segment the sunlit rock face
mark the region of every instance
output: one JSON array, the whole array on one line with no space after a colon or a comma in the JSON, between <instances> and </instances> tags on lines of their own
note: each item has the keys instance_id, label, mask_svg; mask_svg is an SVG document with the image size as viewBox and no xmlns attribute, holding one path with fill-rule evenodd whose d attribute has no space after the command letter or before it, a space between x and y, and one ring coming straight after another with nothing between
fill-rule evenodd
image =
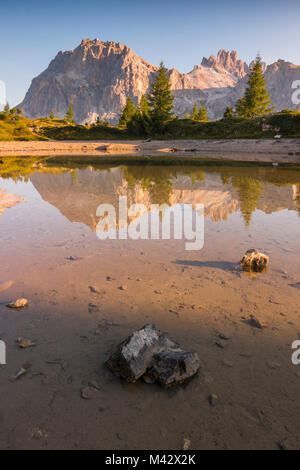
<instances>
[{"instance_id":1,"label":"sunlit rock face","mask_svg":"<svg viewBox=\"0 0 300 470\"><path fill-rule=\"evenodd\" d=\"M23 198L15 194L12 194L1 188L0 189L0 215L2 215L7 208L10 208L21 202L25 202Z\"/></svg>"},{"instance_id":2,"label":"sunlit rock face","mask_svg":"<svg viewBox=\"0 0 300 470\"><path fill-rule=\"evenodd\" d=\"M72 101L76 122L92 122L99 118L117 122L127 97L131 96L136 105L142 96L149 91L150 85L154 78L158 68L137 55L128 46L113 42L103 42L98 39L92 40L87 39L82 41L80 45L72 51L60 51L51 62L46 70L34 79L21 105L25 115L32 118L49 115L52 109L56 115L63 117ZM174 108L176 114L180 116L191 111L194 101L202 104L227 95L231 88L235 86L239 78L245 75L248 70L247 64L237 58L238 53L220 50L217 57L203 58L201 65L196 65L191 72L183 74L174 69L169 69L168 73L172 88L175 94Z\"/></svg>"},{"instance_id":3,"label":"sunlit rock face","mask_svg":"<svg viewBox=\"0 0 300 470\"><path fill-rule=\"evenodd\" d=\"M132 96L136 103L149 88L149 84L153 79L157 68L138 56L128 47L115 42L104 42L96 40L83 40L79 46L72 51L60 51L45 71L41 73L38 77L34 78L21 106L25 115L30 117L47 116L53 110L56 115L63 116L71 103L73 103L75 118L78 122L94 121L98 115L101 119L116 120L126 102L126 96Z\"/></svg>"}]
</instances>

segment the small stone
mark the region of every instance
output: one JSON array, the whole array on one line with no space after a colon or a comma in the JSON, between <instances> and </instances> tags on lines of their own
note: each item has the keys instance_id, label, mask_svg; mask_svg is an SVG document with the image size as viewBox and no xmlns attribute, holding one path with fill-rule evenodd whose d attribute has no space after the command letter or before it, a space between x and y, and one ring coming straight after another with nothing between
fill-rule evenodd
<instances>
[{"instance_id":1,"label":"small stone","mask_svg":"<svg viewBox=\"0 0 300 470\"><path fill-rule=\"evenodd\" d=\"M208 398L209 402L211 406L215 406L217 404L218 400L218 396L215 394L211 394Z\"/></svg>"},{"instance_id":2,"label":"small stone","mask_svg":"<svg viewBox=\"0 0 300 470\"><path fill-rule=\"evenodd\" d=\"M227 336L221 333L218 335L220 339L227 341L230 340L230 337Z\"/></svg>"},{"instance_id":3,"label":"small stone","mask_svg":"<svg viewBox=\"0 0 300 470\"><path fill-rule=\"evenodd\" d=\"M16 341L19 347L23 349L32 347L36 346L36 343L33 342L29 339L24 338L20 337L16 339Z\"/></svg>"},{"instance_id":4,"label":"small stone","mask_svg":"<svg viewBox=\"0 0 300 470\"><path fill-rule=\"evenodd\" d=\"M26 363L20 368L14 376L12 376L10 380L12 381L12 382L17 380L21 377L27 373L31 366L30 364Z\"/></svg>"},{"instance_id":5,"label":"small stone","mask_svg":"<svg viewBox=\"0 0 300 470\"><path fill-rule=\"evenodd\" d=\"M126 285L122 285L118 287L118 289L123 291L127 290L127 286Z\"/></svg>"},{"instance_id":6,"label":"small stone","mask_svg":"<svg viewBox=\"0 0 300 470\"><path fill-rule=\"evenodd\" d=\"M278 442L278 445L281 450L299 450L300 446L300 443L296 438L292 437L287 437Z\"/></svg>"},{"instance_id":7,"label":"small stone","mask_svg":"<svg viewBox=\"0 0 300 470\"><path fill-rule=\"evenodd\" d=\"M281 363L273 362L268 362L267 365L269 368L274 370L279 368L281 367L280 364Z\"/></svg>"},{"instance_id":8,"label":"small stone","mask_svg":"<svg viewBox=\"0 0 300 470\"><path fill-rule=\"evenodd\" d=\"M185 451L189 450L191 443L192 442L188 439L184 438L183 449Z\"/></svg>"},{"instance_id":9,"label":"small stone","mask_svg":"<svg viewBox=\"0 0 300 470\"><path fill-rule=\"evenodd\" d=\"M75 261L83 259L80 257L74 256L70 256L66 258L66 260L71 261Z\"/></svg>"},{"instance_id":10,"label":"small stone","mask_svg":"<svg viewBox=\"0 0 300 470\"><path fill-rule=\"evenodd\" d=\"M47 433L44 429L38 428L34 428L31 434L32 438L37 440L40 439L47 437Z\"/></svg>"},{"instance_id":11,"label":"small stone","mask_svg":"<svg viewBox=\"0 0 300 470\"><path fill-rule=\"evenodd\" d=\"M231 368L233 367L233 363L231 363L231 362L224 359L223 358L222 363L223 365L227 367Z\"/></svg>"},{"instance_id":12,"label":"small stone","mask_svg":"<svg viewBox=\"0 0 300 470\"><path fill-rule=\"evenodd\" d=\"M94 286L89 286L90 291L93 293L99 293L99 290Z\"/></svg>"},{"instance_id":13,"label":"small stone","mask_svg":"<svg viewBox=\"0 0 300 470\"><path fill-rule=\"evenodd\" d=\"M99 385L97 381L93 380L94 381L91 381L87 384L91 387L99 391L101 390L101 386Z\"/></svg>"},{"instance_id":14,"label":"small stone","mask_svg":"<svg viewBox=\"0 0 300 470\"><path fill-rule=\"evenodd\" d=\"M266 327L266 324L261 322L258 318L253 315L250 315L250 318L248 320L249 325L250 325L259 329Z\"/></svg>"},{"instance_id":15,"label":"small stone","mask_svg":"<svg viewBox=\"0 0 300 470\"><path fill-rule=\"evenodd\" d=\"M90 400L96 398L99 392L99 390L98 390L92 386L87 386L81 390L81 396L83 399Z\"/></svg>"},{"instance_id":16,"label":"small stone","mask_svg":"<svg viewBox=\"0 0 300 470\"><path fill-rule=\"evenodd\" d=\"M16 309L24 308L28 303L28 300L24 298L19 298L21 299L18 299L14 302L7 304L8 309L9 308Z\"/></svg>"},{"instance_id":17,"label":"small stone","mask_svg":"<svg viewBox=\"0 0 300 470\"><path fill-rule=\"evenodd\" d=\"M225 347L225 344L219 341L216 341L215 344L216 346L222 349L226 348Z\"/></svg>"}]
</instances>

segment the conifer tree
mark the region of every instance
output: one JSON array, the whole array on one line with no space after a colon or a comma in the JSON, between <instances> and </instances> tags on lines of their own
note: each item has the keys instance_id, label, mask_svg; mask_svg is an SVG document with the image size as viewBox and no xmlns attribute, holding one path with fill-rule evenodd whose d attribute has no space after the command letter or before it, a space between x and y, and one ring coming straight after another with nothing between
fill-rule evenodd
<instances>
[{"instance_id":1,"label":"conifer tree","mask_svg":"<svg viewBox=\"0 0 300 470\"><path fill-rule=\"evenodd\" d=\"M226 109L224 113L224 118L229 118L233 116L233 109L230 107L226 107Z\"/></svg>"},{"instance_id":2,"label":"conifer tree","mask_svg":"<svg viewBox=\"0 0 300 470\"><path fill-rule=\"evenodd\" d=\"M209 121L209 119L207 113L206 107L203 105L204 106L200 106L197 116L197 120L200 121Z\"/></svg>"},{"instance_id":3,"label":"conifer tree","mask_svg":"<svg viewBox=\"0 0 300 470\"><path fill-rule=\"evenodd\" d=\"M243 118L253 118L267 114L273 111L274 108L271 105L271 99L268 91L266 87L266 80L263 73L261 57L257 54L256 60L250 72L248 80L248 85L246 89L244 97L240 98L237 102L236 107L236 115Z\"/></svg>"},{"instance_id":4,"label":"conifer tree","mask_svg":"<svg viewBox=\"0 0 300 470\"><path fill-rule=\"evenodd\" d=\"M74 117L73 108L73 104L71 103L69 107L65 116L65 120L71 123L74 123Z\"/></svg>"},{"instance_id":5,"label":"conifer tree","mask_svg":"<svg viewBox=\"0 0 300 470\"><path fill-rule=\"evenodd\" d=\"M174 97L171 88L166 72L163 62L161 62L160 66L156 80L152 83L150 92L149 97L149 101L151 108L151 113L150 113L154 126L159 126L163 124L172 118L172 113Z\"/></svg>"},{"instance_id":6,"label":"conifer tree","mask_svg":"<svg viewBox=\"0 0 300 470\"><path fill-rule=\"evenodd\" d=\"M191 119L193 120L197 120L198 114L198 106L196 101L195 100L192 112L190 116Z\"/></svg>"},{"instance_id":7,"label":"conifer tree","mask_svg":"<svg viewBox=\"0 0 300 470\"><path fill-rule=\"evenodd\" d=\"M5 117L8 117L10 112L10 107L8 103L9 102L7 102L4 108L4 113Z\"/></svg>"},{"instance_id":8,"label":"conifer tree","mask_svg":"<svg viewBox=\"0 0 300 470\"><path fill-rule=\"evenodd\" d=\"M146 95L143 95L140 101L139 107L140 111L141 112L143 116L148 118L150 116L150 112L151 110L148 98Z\"/></svg>"},{"instance_id":9,"label":"conifer tree","mask_svg":"<svg viewBox=\"0 0 300 470\"><path fill-rule=\"evenodd\" d=\"M119 122L119 126L122 127L126 127L126 126L132 119L135 114L136 116L137 110L137 109L134 105L132 100L131 97L128 97L126 101L126 104L123 109L122 112Z\"/></svg>"}]
</instances>

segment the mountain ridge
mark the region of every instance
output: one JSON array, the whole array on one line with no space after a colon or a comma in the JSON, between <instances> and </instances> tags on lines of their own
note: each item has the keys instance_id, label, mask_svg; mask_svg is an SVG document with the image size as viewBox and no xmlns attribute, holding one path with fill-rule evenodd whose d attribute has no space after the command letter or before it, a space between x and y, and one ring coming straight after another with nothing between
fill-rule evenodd
<instances>
[{"instance_id":1,"label":"mountain ridge","mask_svg":"<svg viewBox=\"0 0 300 470\"><path fill-rule=\"evenodd\" d=\"M63 117L71 102L73 103L75 119L79 123L94 122L97 118L116 123L129 95L137 105L143 94L148 92L158 70L156 66L136 54L129 46L113 41L104 42L97 39L83 39L75 49L70 51L60 51L41 74L34 78L21 105L25 116L32 118L48 116L52 110L57 115ZM174 113L181 117L192 110L194 100L200 105L206 104L210 118L220 118L227 105L233 106L244 91L246 84L246 78L251 66L237 57L237 52L220 49L217 56L211 55L205 58L188 73L181 73L176 68L166 69L174 96ZM275 98L276 108L280 106L293 108L292 103L288 104L288 91L291 87L291 80L300 79L300 68L291 63L279 60L273 64L264 66L268 85ZM284 90L280 97L280 86Z\"/></svg>"}]
</instances>

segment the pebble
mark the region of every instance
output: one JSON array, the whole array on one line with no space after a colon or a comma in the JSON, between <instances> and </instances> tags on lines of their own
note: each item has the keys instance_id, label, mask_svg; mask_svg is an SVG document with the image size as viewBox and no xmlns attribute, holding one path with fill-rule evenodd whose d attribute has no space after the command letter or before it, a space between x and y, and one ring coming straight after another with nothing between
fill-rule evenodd
<instances>
[{"instance_id":1,"label":"pebble","mask_svg":"<svg viewBox=\"0 0 300 470\"><path fill-rule=\"evenodd\" d=\"M216 394L212 394L210 395L209 395L208 399L211 406L215 406L217 404L218 400L218 396Z\"/></svg>"},{"instance_id":2,"label":"pebble","mask_svg":"<svg viewBox=\"0 0 300 470\"><path fill-rule=\"evenodd\" d=\"M184 438L183 449L185 451L189 450L191 443L192 442L188 439Z\"/></svg>"},{"instance_id":3,"label":"pebble","mask_svg":"<svg viewBox=\"0 0 300 470\"><path fill-rule=\"evenodd\" d=\"M31 434L32 438L37 440L40 439L47 437L47 433L44 429L38 428L34 428Z\"/></svg>"},{"instance_id":4,"label":"pebble","mask_svg":"<svg viewBox=\"0 0 300 470\"><path fill-rule=\"evenodd\" d=\"M232 368L233 367L233 363L231 363L231 362L224 359L223 358L222 363L224 366Z\"/></svg>"},{"instance_id":5,"label":"pebble","mask_svg":"<svg viewBox=\"0 0 300 470\"><path fill-rule=\"evenodd\" d=\"M28 304L28 300L24 298L19 298L21 299L18 299L14 302L10 303L6 305L8 308L19 309L19 308L23 308Z\"/></svg>"},{"instance_id":6,"label":"pebble","mask_svg":"<svg viewBox=\"0 0 300 470\"><path fill-rule=\"evenodd\" d=\"M81 391L81 396L83 399L90 400L96 398L99 392L99 390L92 386L86 386L88 387L84 387Z\"/></svg>"},{"instance_id":7,"label":"pebble","mask_svg":"<svg viewBox=\"0 0 300 470\"><path fill-rule=\"evenodd\" d=\"M265 324L263 324L258 318L253 315L250 315L248 322L250 325L259 329L261 329L267 325Z\"/></svg>"},{"instance_id":8,"label":"pebble","mask_svg":"<svg viewBox=\"0 0 300 470\"><path fill-rule=\"evenodd\" d=\"M33 347L37 345L32 341L32 340L20 337L16 339L16 341L19 347L23 349Z\"/></svg>"},{"instance_id":9,"label":"pebble","mask_svg":"<svg viewBox=\"0 0 300 470\"><path fill-rule=\"evenodd\" d=\"M280 368L280 363L274 362L268 362L267 365L269 368L274 370Z\"/></svg>"}]
</instances>

